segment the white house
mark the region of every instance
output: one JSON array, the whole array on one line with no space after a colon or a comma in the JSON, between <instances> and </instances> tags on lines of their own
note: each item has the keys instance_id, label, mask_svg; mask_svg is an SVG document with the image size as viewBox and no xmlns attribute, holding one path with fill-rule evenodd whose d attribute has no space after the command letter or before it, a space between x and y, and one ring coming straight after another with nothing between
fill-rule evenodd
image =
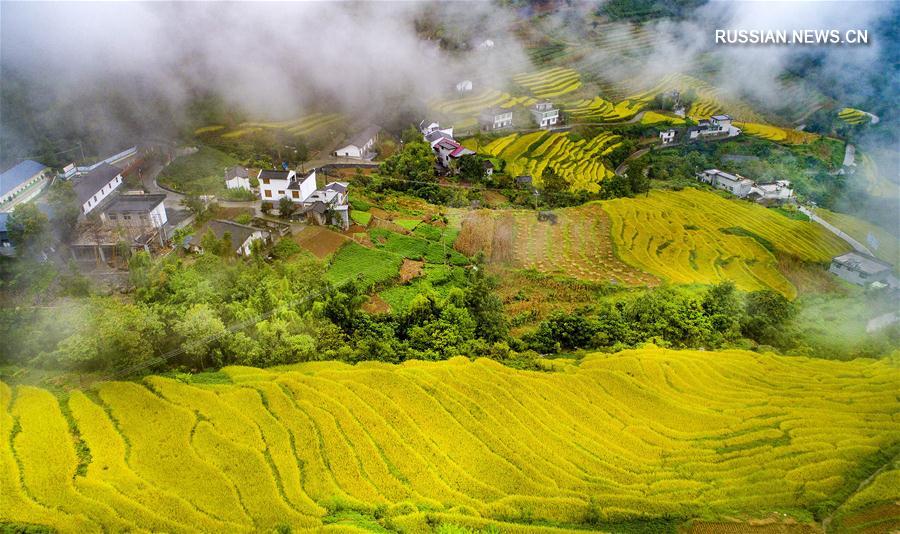
<instances>
[{"instance_id":1,"label":"white house","mask_svg":"<svg viewBox=\"0 0 900 534\"><path fill-rule=\"evenodd\" d=\"M663 145L667 145L672 144L675 140L677 133L677 129L668 129L659 133L659 136Z\"/></svg>"},{"instance_id":2,"label":"white house","mask_svg":"<svg viewBox=\"0 0 900 534\"><path fill-rule=\"evenodd\" d=\"M370 152L374 146L381 131L380 127L371 125L348 140L346 145L336 150L334 154L339 157L347 157L357 159L370 159L375 155Z\"/></svg>"},{"instance_id":3,"label":"white house","mask_svg":"<svg viewBox=\"0 0 900 534\"><path fill-rule=\"evenodd\" d=\"M321 225L330 224L341 227L345 231L350 225L348 197L347 193L349 184L345 182L329 182L324 188L316 190L304 200L300 215L306 215L310 222Z\"/></svg>"},{"instance_id":4,"label":"white house","mask_svg":"<svg viewBox=\"0 0 900 534\"><path fill-rule=\"evenodd\" d=\"M264 201L272 201L276 202L283 197L288 195L287 190L296 175L295 171L291 170L274 170L264 169L259 171L257 178L259 183L259 189L260 199Z\"/></svg>"},{"instance_id":5,"label":"white house","mask_svg":"<svg viewBox=\"0 0 900 534\"><path fill-rule=\"evenodd\" d=\"M118 226L142 228L162 228L168 221L164 202L166 194L129 194L117 195L105 209L100 217L113 226Z\"/></svg>"},{"instance_id":6,"label":"white house","mask_svg":"<svg viewBox=\"0 0 900 534\"><path fill-rule=\"evenodd\" d=\"M697 174L698 178L701 182L707 183L721 189L726 190L741 198L747 197L751 192L755 182L742 176L721 171L717 169L708 169Z\"/></svg>"},{"instance_id":7,"label":"white house","mask_svg":"<svg viewBox=\"0 0 900 534\"><path fill-rule=\"evenodd\" d=\"M463 93L465 92L469 92L473 90L473 82L470 80L464 80L456 84L456 88L457 92Z\"/></svg>"},{"instance_id":8,"label":"white house","mask_svg":"<svg viewBox=\"0 0 900 534\"><path fill-rule=\"evenodd\" d=\"M832 259L829 271L847 281L858 285L865 286L874 282L885 282L892 276L892 266L888 263L860 252L849 252Z\"/></svg>"},{"instance_id":9,"label":"white house","mask_svg":"<svg viewBox=\"0 0 900 534\"><path fill-rule=\"evenodd\" d=\"M252 243L256 241L266 242L270 236L269 232L254 227L225 220L214 220L207 223L203 229L189 241L190 248L199 252L203 253L201 242L202 236L210 231L216 238L222 240L228 233L230 242L230 249L235 253L242 256L249 256L252 251Z\"/></svg>"},{"instance_id":10,"label":"white house","mask_svg":"<svg viewBox=\"0 0 900 534\"><path fill-rule=\"evenodd\" d=\"M740 134L741 130L732 124L733 118L728 115L716 115L708 119L701 119L696 126L688 128L689 139L694 140L709 137L733 137Z\"/></svg>"},{"instance_id":11,"label":"white house","mask_svg":"<svg viewBox=\"0 0 900 534\"><path fill-rule=\"evenodd\" d=\"M103 162L85 174L76 177L73 181L73 188L75 192L83 214L87 215L115 190L122 184L122 170L107 163Z\"/></svg>"},{"instance_id":12,"label":"white house","mask_svg":"<svg viewBox=\"0 0 900 534\"><path fill-rule=\"evenodd\" d=\"M437 121L422 120L419 124L419 129L423 136L430 134L436 131L441 131L445 133L452 138L453 136L453 128L441 128L439 122Z\"/></svg>"},{"instance_id":13,"label":"white house","mask_svg":"<svg viewBox=\"0 0 900 534\"><path fill-rule=\"evenodd\" d=\"M241 166L235 166L225 170L225 184L227 189L243 189L248 190L250 189L250 185L248 169Z\"/></svg>"},{"instance_id":14,"label":"white house","mask_svg":"<svg viewBox=\"0 0 900 534\"><path fill-rule=\"evenodd\" d=\"M39 194L46 182L51 170L47 166L32 160L24 160L0 173L0 207L5 209L15 201L20 202L28 201Z\"/></svg>"},{"instance_id":15,"label":"white house","mask_svg":"<svg viewBox=\"0 0 900 534\"><path fill-rule=\"evenodd\" d=\"M540 128L548 128L557 124L559 117L559 110L555 108L551 102L547 101L535 103L530 110L535 121Z\"/></svg>"},{"instance_id":16,"label":"white house","mask_svg":"<svg viewBox=\"0 0 900 534\"><path fill-rule=\"evenodd\" d=\"M303 176L296 176L288 186L286 194L291 201L297 203L305 202L316 190L316 171L314 169Z\"/></svg>"},{"instance_id":17,"label":"white house","mask_svg":"<svg viewBox=\"0 0 900 534\"><path fill-rule=\"evenodd\" d=\"M511 127L513 120L513 111L500 108L491 108L481 112L479 119L479 122L483 131L490 131Z\"/></svg>"},{"instance_id":18,"label":"white house","mask_svg":"<svg viewBox=\"0 0 900 534\"><path fill-rule=\"evenodd\" d=\"M494 48L495 44L493 40L489 39L486 39L477 45L478 49L485 50Z\"/></svg>"},{"instance_id":19,"label":"white house","mask_svg":"<svg viewBox=\"0 0 900 534\"><path fill-rule=\"evenodd\" d=\"M431 146L436 153L440 163L444 168L449 168L452 160L460 158L467 155L475 154L475 152L464 147L453 139L441 138Z\"/></svg>"},{"instance_id":20,"label":"white house","mask_svg":"<svg viewBox=\"0 0 900 534\"><path fill-rule=\"evenodd\" d=\"M794 196L790 181L784 180L779 180L774 182L754 184L748 197L759 203L766 204L780 204L792 201Z\"/></svg>"}]
</instances>

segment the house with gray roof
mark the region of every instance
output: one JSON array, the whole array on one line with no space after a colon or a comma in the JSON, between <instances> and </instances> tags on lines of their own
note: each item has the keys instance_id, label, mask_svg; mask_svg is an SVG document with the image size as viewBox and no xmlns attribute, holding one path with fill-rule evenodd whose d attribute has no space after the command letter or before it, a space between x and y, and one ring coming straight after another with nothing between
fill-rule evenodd
<instances>
[{"instance_id":1,"label":"house with gray roof","mask_svg":"<svg viewBox=\"0 0 900 534\"><path fill-rule=\"evenodd\" d=\"M236 166L225 169L225 184L227 189L241 189L250 190L249 172L247 168L240 166Z\"/></svg>"},{"instance_id":2,"label":"house with gray roof","mask_svg":"<svg viewBox=\"0 0 900 534\"><path fill-rule=\"evenodd\" d=\"M103 211L102 217L109 225L137 228L162 228L168 221L164 202L166 194L139 194L121 194L113 198Z\"/></svg>"},{"instance_id":3,"label":"house with gray roof","mask_svg":"<svg viewBox=\"0 0 900 534\"><path fill-rule=\"evenodd\" d=\"M89 172L73 179L73 188L84 215L88 214L122 184L121 169L104 162Z\"/></svg>"},{"instance_id":4,"label":"house with gray roof","mask_svg":"<svg viewBox=\"0 0 900 534\"><path fill-rule=\"evenodd\" d=\"M754 185L753 181L740 175L729 173L716 169L708 169L697 174L698 179L702 182L709 184L717 188L728 191L741 198L747 197L751 192Z\"/></svg>"},{"instance_id":5,"label":"house with gray roof","mask_svg":"<svg viewBox=\"0 0 900 534\"><path fill-rule=\"evenodd\" d=\"M0 209L6 209L11 208L11 204L30 200L39 194L50 175L49 167L33 160L23 160L9 167L0 174Z\"/></svg>"},{"instance_id":6,"label":"house with gray roof","mask_svg":"<svg viewBox=\"0 0 900 534\"><path fill-rule=\"evenodd\" d=\"M237 254L245 257L250 255L253 242L261 240L265 242L269 239L270 235L267 231L247 225L225 220L211 220L196 235L194 239L190 240L189 247L192 250L203 253L202 246L200 241L207 232L211 232L217 239L222 239L228 234L230 243L230 250Z\"/></svg>"},{"instance_id":7,"label":"house with gray roof","mask_svg":"<svg viewBox=\"0 0 900 534\"><path fill-rule=\"evenodd\" d=\"M829 268L830 272L851 283L862 286L866 286L875 282L886 283L892 276L892 265L877 258L861 252L853 251L833 258Z\"/></svg>"},{"instance_id":8,"label":"house with gray roof","mask_svg":"<svg viewBox=\"0 0 900 534\"><path fill-rule=\"evenodd\" d=\"M371 125L350 138L345 145L335 151L334 155L340 157L345 157L357 159L371 159L375 156L372 150L377 139L382 130L379 126Z\"/></svg>"}]
</instances>

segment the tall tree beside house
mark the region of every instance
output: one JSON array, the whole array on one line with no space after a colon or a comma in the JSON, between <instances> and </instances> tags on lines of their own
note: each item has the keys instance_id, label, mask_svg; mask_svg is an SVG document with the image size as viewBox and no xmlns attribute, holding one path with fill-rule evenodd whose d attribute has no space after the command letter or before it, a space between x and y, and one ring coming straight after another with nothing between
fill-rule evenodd
<instances>
[{"instance_id":1,"label":"tall tree beside house","mask_svg":"<svg viewBox=\"0 0 900 534\"><path fill-rule=\"evenodd\" d=\"M21 256L28 256L39 253L49 242L48 228L49 222L45 214L40 211L33 202L19 204L8 217L7 224L7 229L10 241L17 249L17 253Z\"/></svg>"},{"instance_id":2,"label":"tall tree beside house","mask_svg":"<svg viewBox=\"0 0 900 534\"><path fill-rule=\"evenodd\" d=\"M417 184L408 182L436 182L435 169L435 157L430 145L419 141L406 144L403 150L385 160L380 166L380 173L386 177L406 181L408 183L392 185L394 189L408 188L415 189Z\"/></svg>"},{"instance_id":3,"label":"tall tree beside house","mask_svg":"<svg viewBox=\"0 0 900 534\"><path fill-rule=\"evenodd\" d=\"M55 180L49 191L47 198L53 214L52 219L53 226L64 243L69 243L74 236L77 222L81 212L71 181Z\"/></svg>"},{"instance_id":4,"label":"tall tree beside house","mask_svg":"<svg viewBox=\"0 0 900 534\"><path fill-rule=\"evenodd\" d=\"M477 183L484 181L485 177L485 169L484 167L486 159L477 153L460 158L457 169L459 178L464 182Z\"/></svg>"},{"instance_id":5,"label":"tall tree beside house","mask_svg":"<svg viewBox=\"0 0 900 534\"><path fill-rule=\"evenodd\" d=\"M280 217L287 219L293 215L297 209L297 205L293 202L287 197L282 197L279 201L278 205L279 213Z\"/></svg>"}]
</instances>

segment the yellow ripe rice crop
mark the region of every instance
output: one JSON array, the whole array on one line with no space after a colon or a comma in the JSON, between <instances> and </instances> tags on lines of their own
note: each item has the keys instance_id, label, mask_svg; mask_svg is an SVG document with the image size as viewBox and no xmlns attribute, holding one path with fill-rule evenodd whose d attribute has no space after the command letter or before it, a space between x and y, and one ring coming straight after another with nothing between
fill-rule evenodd
<instances>
[{"instance_id":1,"label":"yellow ripe rice crop","mask_svg":"<svg viewBox=\"0 0 900 534\"><path fill-rule=\"evenodd\" d=\"M581 87L580 74L574 69L559 67L549 69L529 74L520 74L513 77L513 81L529 90L538 98L551 98L566 94L576 90Z\"/></svg>"},{"instance_id":2,"label":"yellow ripe rice crop","mask_svg":"<svg viewBox=\"0 0 900 534\"><path fill-rule=\"evenodd\" d=\"M292 120L273 122L246 122L239 125L237 129L222 134L222 138L236 138L266 130L282 130L295 135L306 135L329 126L333 126L343 121L343 116L335 113L330 114L315 113ZM217 131L223 128L223 126L202 128L207 131ZM202 133L198 129L195 133ZM213 128L213 130L207 130L207 128Z\"/></svg>"},{"instance_id":3,"label":"yellow ripe rice crop","mask_svg":"<svg viewBox=\"0 0 900 534\"><path fill-rule=\"evenodd\" d=\"M850 108L843 108L838 113L839 118L848 124L857 125L870 122L871 118L869 114L861 110Z\"/></svg>"},{"instance_id":4,"label":"yellow ripe rice crop","mask_svg":"<svg viewBox=\"0 0 900 534\"><path fill-rule=\"evenodd\" d=\"M833 257L850 249L846 243L815 223L790 219L755 204L724 198L714 193L691 188L676 192L651 191L649 195L631 199L616 199L602 204L611 217L612 237L619 257L629 265L675 283L715 283L725 280L733 280L739 288L747 290L773 289L792 299L797 291L776 268L774 251L794 256L804 261L826 263Z\"/></svg>"},{"instance_id":5,"label":"yellow ripe rice crop","mask_svg":"<svg viewBox=\"0 0 900 534\"><path fill-rule=\"evenodd\" d=\"M355 525L324 524L326 508L374 514L376 525L408 531L428 531L442 524L547 534L608 522L671 517L765 516L775 509L813 510L858 485L867 475L861 466L900 440L899 368L888 360L833 361L739 351L673 351L650 346L611 354L592 354L552 371L520 371L487 359L363 364L307 363L266 370L224 368L231 384L189 385L152 377L143 384L112 382L96 385L96 392L70 392L71 427L51 393L33 387L0 385L5 440L0 440L3 486L0 522L44 525L63 532L120 531L270 531L278 527L354 531ZM898 500L896 464L885 469L840 509L835 522L857 520L850 512ZM76 454L75 441L83 439L90 456ZM236 424L221 421L221 415L241 414Z\"/></svg>"},{"instance_id":6,"label":"yellow ripe rice crop","mask_svg":"<svg viewBox=\"0 0 900 534\"><path fill-rule=\"evenodd\" d=\"M568 182L570 190L596 192L600 190L600 185L603 180L613 175L613 171L606 167L601 159L620 145L620 136L604 132L588 140L572 141L567 133L538 131L527 134L511 134L495 140L481 149L488 155L501 158L507 162L506 172L513 176L530 174L538 185L545 169L550 168Z\"/></svg>"},{"instance_id":7,"label":"yellow ripe rice crop","mask_svg":"<svg viewBox=\"0 0 900 534\"><path fill-rule=\"evenodd\" d=\"M647 110L641 118L641 123L644 124L653 125L662 123L672 125L684 125L685 120L676 116L672 116Z\"/></svg>"},{"instance_id":8,"label":"yellow ripe rice crop","mask_svg":"<svg viewBox=\"0 0 900 534\"><path fill-rule=\"evenodd\" d=\"M744 134L753 136L777 142L791 144L803 144L815 141L818 137L816 134L785 128L758 123L735 122L734 125L741 129Z\"/></svg>"},{"instance_id":9,"label":"yellow ripe rice crop","mask_svg":"<svg viewBox=\"0 0 900 534\"><path fill-rule=\"evenodd\" d=\"M195 129L194 134L199 135L216 131L224 129L224 125L212 125L208 126L202 127Z\"/></svg>"}]
</instances>

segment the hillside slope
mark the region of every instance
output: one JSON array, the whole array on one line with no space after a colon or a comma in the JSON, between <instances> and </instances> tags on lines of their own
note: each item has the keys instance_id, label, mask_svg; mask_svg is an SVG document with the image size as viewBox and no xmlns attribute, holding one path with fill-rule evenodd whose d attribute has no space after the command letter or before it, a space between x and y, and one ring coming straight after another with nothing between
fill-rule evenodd
<instances>
[{"instance_id":1,"label":"hillside slope","mask_svg":"<svg viewBox=\"0 0 900 534\"><path fill-rule=\"evenodd\" d=\"M136 525L154 530L251 531L289 525L299 529L318 527L327 511L352 509L379 514L387 527L417 530L442 521L475 526L490 521L599 526L612 521L665 516L680 518L732 514L763 514L774 509L810 509L828 500L839 502L869 474L859 464L900 443L900 369L886 361L834 362L732 351L715 353L650 348L588 357L578 365L557 364L558 372L520 372L488 360L347 365L333 362L300 364L280 371L226 367L233 384L199 386L153 376L142 383L109 382L87 392L73 391L62 407L47 390L2 385L2 420L0 521L48 525L70 533Z\"/></svg>"},{"instance_id":2,"label":"hillside slope","mask_svg":"<svg viewBox=\"0 0 900 534\"><path fill-rule=\"evenodd\" d=\"M828 263L832 257L851 249L846 243L815 223L791 219L755 204L727 199L710 192L690 188L680 191L651 191L648 196L612 200L602 204L610 216L612 237L618 257L634 267L675 283L715 283L730 279L743 290L775 289L791 299L797 291L777 268L775 253L785 254L807 262Z\"/></svg>"}]
</instances>

